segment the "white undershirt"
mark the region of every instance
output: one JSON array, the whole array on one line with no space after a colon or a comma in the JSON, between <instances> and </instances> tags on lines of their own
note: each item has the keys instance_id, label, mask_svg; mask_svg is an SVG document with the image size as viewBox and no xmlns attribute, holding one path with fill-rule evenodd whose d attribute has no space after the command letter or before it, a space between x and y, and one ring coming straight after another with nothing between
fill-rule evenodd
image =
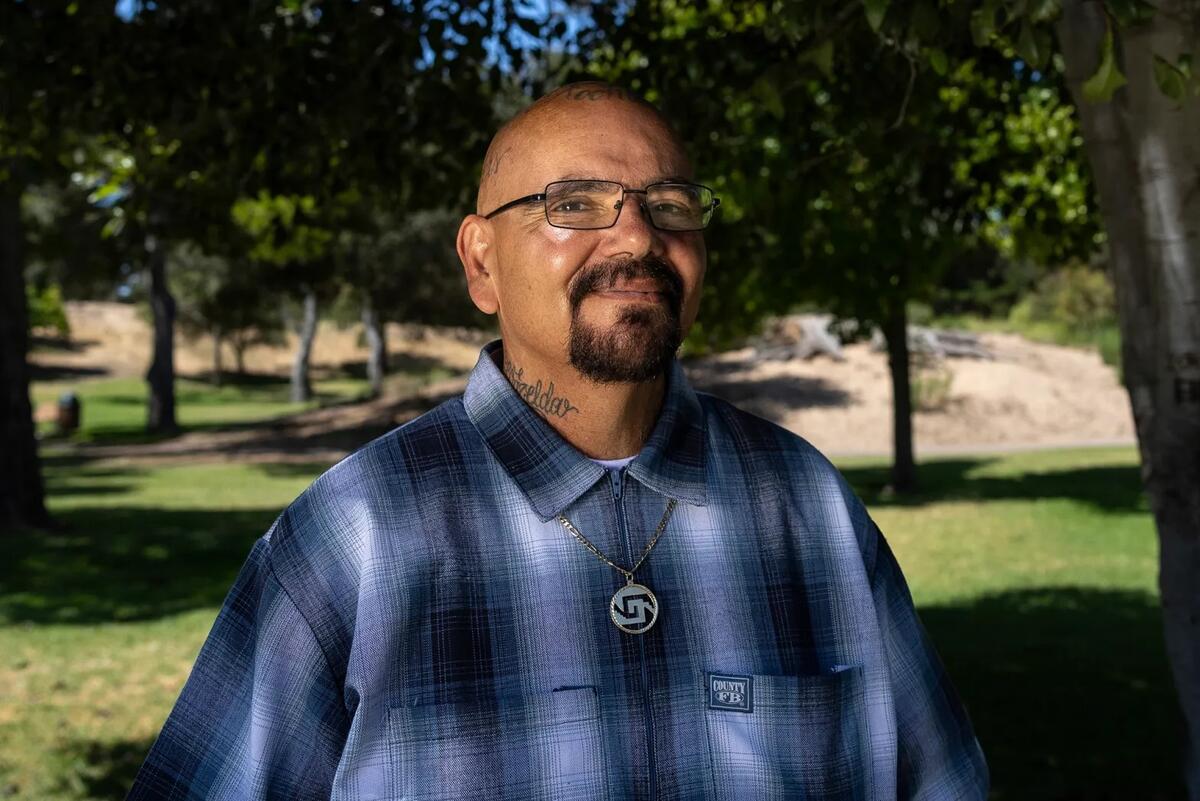
<instances>
[{"instance_id":1,"label":"white undershirt","mask_svg":"<svg viewBox=\"0 0 1200 801\"><path fill-rule=\"evenodd\" d=\"M618 470L624 468L636 458L637 453L632 456L611 460L593 459L591 460L605 468L611 470Z\"/></svg>"}]
</instances>

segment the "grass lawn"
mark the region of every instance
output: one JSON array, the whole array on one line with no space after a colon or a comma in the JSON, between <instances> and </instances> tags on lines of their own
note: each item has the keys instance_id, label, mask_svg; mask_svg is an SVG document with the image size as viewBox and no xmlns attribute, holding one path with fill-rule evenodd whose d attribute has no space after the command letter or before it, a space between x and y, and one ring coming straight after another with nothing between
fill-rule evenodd
<instances>
[{"instance_id":1,"label":"grass lawn","mask_svg":"<svg viewBox=\"0 0 1200 801\"><path fill-rule=\"evenodd\" d=\"M887 466L872 461L847 461L840 465L862 495L904 567L921 613L977 728L992 767L995 799L1182 799L1177 752L1182 732L1164 660L1155 588L1156 544L1132 448L953 458L922 465L923 495L904 501L879 497ZM69 526L63 533L0 540L0 795L28 799L120 799L177 694L221 600L253 541L324 465L198 465L149 468L75 465L50 459L47 470L52 511Z\"/></svg>"},{"instance_id":2,"label":"grass lawn","mask_svg":"<svg viewBox=\"0 0 1200 801\"><path fill-rule=\"evenodd\" d=\"M368 388L367 381L349 377L339 377L313 382L315 399L307 403L294 403L288 400L289 385L286 379L271 376L257 375L240 377L230 376L221 388L204 381L182 378L176 381L177 421L183 430L193 430L259 422L326 404L352 400L364 396ZM136 377L124 377L66 381L61 380L33 382L30 400L37 406L55 403L64 392L74 392L82 402L81 428L71 436L77 441L124 443L146 442L156 439L145 432L148 387L145 381ZM38 432L50 436L55 426L51 423L41 423Z\"/></svg>"}]
</instances>

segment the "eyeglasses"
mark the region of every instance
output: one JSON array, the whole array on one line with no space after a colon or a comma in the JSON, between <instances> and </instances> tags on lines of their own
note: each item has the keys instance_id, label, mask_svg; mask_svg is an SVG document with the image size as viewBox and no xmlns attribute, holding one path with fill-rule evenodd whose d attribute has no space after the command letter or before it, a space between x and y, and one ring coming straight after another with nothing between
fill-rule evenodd
<instances>
[{"instance_id":1,"label":"eyeglasses","mask_svg":"<svg viewBox=\"0 0 1200 801\"><path fill-rule=\"evenodd\" d=\"M548 184L543 192L522 197L506 203L483 217L489 219L516 206L536 202L543 202L547 222L553 227L584 230L606 229L615 225L625 202L625 194L641 194L645 196L643 206L653 227L660 230L680 232L702 230L707 226L720 202L711 189L703 185L679 182L662 182L650 184L643 189L627 189L619 182L587 179L558 181Z\"/></svg>"}]
</instances>

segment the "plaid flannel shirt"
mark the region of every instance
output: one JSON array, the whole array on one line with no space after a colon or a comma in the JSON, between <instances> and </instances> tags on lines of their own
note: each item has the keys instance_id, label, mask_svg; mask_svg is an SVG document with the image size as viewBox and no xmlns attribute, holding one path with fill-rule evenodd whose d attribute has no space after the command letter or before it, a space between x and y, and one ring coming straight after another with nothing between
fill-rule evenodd
<instances>
[{"instance_id":1,"label":"plaid flannel shirt","mask_svg":"<svg viewBox=\"0 0 1200 801\"><path fill-rule=\"evenodd\" d=\"M625 470L611 473L579 453L519 398L497 367L499 341L486 346L463 394L367 445L319 477L255 544L214 625L182 693L137 778L130 799L856 799L985 799L988 771L966 715L915 613L904 579L878 528L836 469L801 437L690 388L678 364L673 366L659 419L643 450ZM645 634L624 634L609 620L609 598L626 580L570 536L555 516L562 513L617 564L633 565L672 497L680 501L665 533L635 577L658 596L658 623Z\"/></svg>"}]
</instances>

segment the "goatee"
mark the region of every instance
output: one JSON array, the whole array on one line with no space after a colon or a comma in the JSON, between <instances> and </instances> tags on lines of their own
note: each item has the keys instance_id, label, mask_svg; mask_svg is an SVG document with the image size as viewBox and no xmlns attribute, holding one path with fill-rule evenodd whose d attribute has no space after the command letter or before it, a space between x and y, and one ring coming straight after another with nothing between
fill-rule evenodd
<instances>
[{"instance_id":1,"label":"goatee","mask_svg":"<svg viewBox=\"0 0 1200 801\"><path fill-rule=\"evenodd\" d=\"M641 259L599 262L584 269L576 279L570 295L572 315L569 333L569 363L584 376L599 383L639 383L661 376L668 368L683 339L681 322L682 281L668 263L656 256L651 255ZM629 281L636 279L652 279L663 297L663 302L654 304L632 303L622 308L615 323L605 329L592 326L580 319L580 307L588 294L609 289L622 280Z\"/></svg>"}]
</instances>

